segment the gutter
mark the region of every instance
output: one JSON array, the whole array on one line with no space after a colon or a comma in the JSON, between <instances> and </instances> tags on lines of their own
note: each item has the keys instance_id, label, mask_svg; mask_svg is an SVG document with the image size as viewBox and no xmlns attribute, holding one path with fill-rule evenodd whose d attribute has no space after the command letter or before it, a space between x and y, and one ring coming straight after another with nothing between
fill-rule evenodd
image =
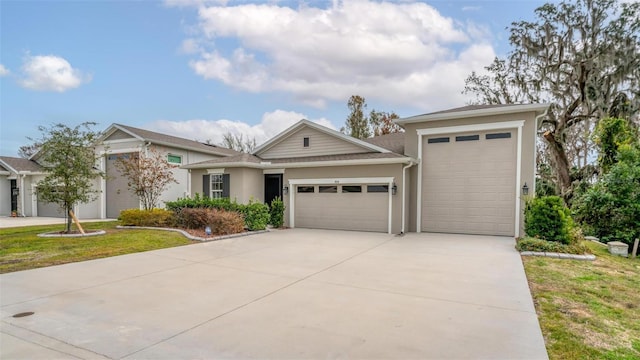
<instances>
[{"instance_id":1,"label":"gutter","mask_svg":"<svg viewBox=\"0 0 640 360\"><path fill-rule=\"evenodd\" d=\"M406 199L407 195L406 186L406 171L411 167L415 165L417 165L417 161L415 161L412 159L409 164L403 167L402 172L402 186L403 192L402 196L401 221L401 235L405 234L405 230L406 206Z\"/></svg>"},{"instance_id":2,"label":"gutter","mask_svg":"<svg viewBox=\"0 0 640 360\"><path fill-rule=\"evenodd\" d=\"M303 168L306 167L344 166L363 165L407 164L415 161L408 157L394 157L392 158L362 159L354 160L342 160L320 161L298 162L272 162L265 160L260 163L245 163L241 162L221 163L198 164L186 165L180 168L189 169L204 169L230 167L243 167L261 169Z\"/></svg>"}]
</instances>

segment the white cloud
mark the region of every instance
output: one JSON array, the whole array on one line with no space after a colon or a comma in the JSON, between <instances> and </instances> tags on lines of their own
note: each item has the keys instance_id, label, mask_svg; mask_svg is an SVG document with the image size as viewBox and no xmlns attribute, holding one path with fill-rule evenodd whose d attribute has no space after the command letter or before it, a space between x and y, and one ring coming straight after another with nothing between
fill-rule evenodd
<instances>
[{"instance_id":1,"label":"white cloud","mask_svg":"<svg viewBox=\"0 0 640 360\"><path fill-rule=\"evenodd\" d=\"M437 107L461 105L466 99L461 93L467 75L492 61L496 55L488 39L491 35L482 28L470 23L464 24L443 16L434 8L424 3L393 3L362 0L334 1L332 6L324 9L303 3L296 9L276 4L245 4L230 6L199 4L198 8L200 37L197 42L198 56L188 62L196 74L248 92L262 92L277 91L289 93L301 102L321 108L328 101L346 101L351 94L359 94L371 100L382 100L387 103L428 108L434 107L432 94L442 101ZM218 43L239 43L235 49L225 48ZM234 41L216 41L221 39L229 39Z\"/></svg>"},{"instance_id":2,"label":"white cloud","mask_svg":"<svg viewBox=\"0 0 640 360\"><path fill-rule=\"evenodd\" d=\"M52 55L40 56L33 56L27 55L22 66L23 78L19 81L20 85L26 88L34 90L63 92L67 90L79 87L82 84L90 81L91 77L85 74L81 71L73 68L69 62L64 58Z\"/></svg>"},{"instance_id":3,"label":"white cloud","mask_svg":"<svg viewBox=\"0 0 640 360\"><path fill-rule=\"evenodd\" d=\"M0 64L0 77L2 77L8 75L10 72L4 65Z\"/></svg>"},{"instance_id":4,"label":"white cloud","mask_svg":"<svg viewBox=\"0 0 640 360\"><path fill-rule=\"evenodd\" d=\"M478 11L483 8L480 6L463 6L462 9L464 11Z\"/></svg>"},{"instance_id":5,"label":"white cloud","mask_svg":"<svg viewBox=\"0 0 640 360\"><path fill-rule=\"evenodd\" d=\"M147 126L150 130L196 140L203 142L209 140L216 144L221 143L223 134L230 132L237 135L242 135L246 138L255 138L258 145L266 141L297 122L302 119L307 119L307 116L301 113L282 110L277 110L263 114L261 122L256 125L251 125L241 121L236 121L224 119L218 120L211 120L199 119L180 121L159 120L151 123ZM330 128L335 129L332 123L328 120L324 118L318 119L309 119L309 120Z\"/></svg>"}]
</instances>

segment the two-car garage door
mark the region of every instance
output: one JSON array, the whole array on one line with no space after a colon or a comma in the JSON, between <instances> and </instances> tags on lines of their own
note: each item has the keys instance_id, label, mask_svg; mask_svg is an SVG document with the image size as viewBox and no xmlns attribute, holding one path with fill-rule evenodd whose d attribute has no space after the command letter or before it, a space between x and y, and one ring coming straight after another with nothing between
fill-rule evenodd
<instances>
[{"instance_id":1,"label":"two-car garage door","mask_svg":"<svg viewBox=\"0 0 640 360\"><path fill-rule=\"evenodd\" d=\"M359 183L357 184L326 184L322 185L304 184L294 186L291 191L295 191L295 227L383 232L387 232L389 228L389 184L369 183Z\"/></svg>"},{"instance_id":2,"label":"two-car garage door","mask_svg":"<svg viewBox=\"0 0 640 360\"><path fill-rule=\"evenodd\" d=\"M434 232L500 235L514 236L515 232L516 162L516 130L501 130L480 132L430 135L423 138L423 150L421 231Z\"/></svg>"}]
</instances>

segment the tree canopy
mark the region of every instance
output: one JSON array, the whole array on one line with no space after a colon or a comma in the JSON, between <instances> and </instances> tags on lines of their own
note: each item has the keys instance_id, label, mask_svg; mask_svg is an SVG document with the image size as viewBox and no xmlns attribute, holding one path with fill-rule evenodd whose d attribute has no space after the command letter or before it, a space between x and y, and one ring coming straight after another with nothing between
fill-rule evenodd
<instances>
[{"instance_id":1,"label":"tree canopy","mask_svg":"<svg viewBox=\"0 0 640 360\"><path fill-rule=\"evenodd\" d=\"M360 139L365 139L374 136L379 136L403 131L401 127L392 121L400 117L394 112L388 112L372 110L368 115L365 114L367 106L365 98L358 95L352 95L347 104L350 112L345 122L345 125L340 131L350 136Z\"/></svg>"},{"instance_id":2,"label":"tree canopy","mask_svg":"<svg viewBox=\"0 0 640 360\"><path fill-rule=\"evenodd\" d=\"M43 137L36 142L40 145L38 161L45 170L47 174L45 178L37 183L37 196L39 201L58 204L68 215L77 204L89 202L95 200L99 191L94 185L94 179L103 177L104 173L97 169L99 157L94 150L94 143L102 133L91 130L97 124L90 122L86 122L72 128L63 124L56 124L49 127L38 127ZM69 217L66 226L66 231L71 232L71 217Z\"/></svg>"}]
</instances>

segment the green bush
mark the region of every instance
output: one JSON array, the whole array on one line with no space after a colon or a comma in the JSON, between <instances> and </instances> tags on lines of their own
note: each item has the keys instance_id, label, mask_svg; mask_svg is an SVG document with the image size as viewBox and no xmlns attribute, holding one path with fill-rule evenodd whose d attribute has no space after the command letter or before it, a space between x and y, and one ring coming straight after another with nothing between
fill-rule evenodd
<instances>
[{"instance_id":1,"label":"green bush","mask_svg":"<svg viewBox=\"0 0 640 360\"><path fill-rule=\"evenodd\" d=\"M634 146L622 145L616 157L618 162L612 165L609 172L603 175L599 181L585 192L574 204L576 220L587 225L589 233L599 238L604 242L615 241L621 241L628 244L631 250L634 238L640 238L640 149Z\"/></svg>"},{"instance_id":2,"label":"green bush","mask_svg":"<svg viewBox=\"0 0 640 360\"><path fill-rule=\"evenodd\" d=\"M544 196L546 197L534 198L528 201L525 207L525 231L528 236L533 237L537 237L546 240L559 242L565 244L571 243L571 230L573 226L573 222L571 218L569 209L564 204L561 198L557 196Z\"/></svg>"},{"instance_id":3,"label":"green bush","mask_svg":"<svg viewBox=\"0 0 640 360\"><path fill-rule=\"evenodd\" d=\"M264 230L269 223L270 219L269 208L266 204L250 201L248 205L246 205L245 222L246 227L251 231L258 230Z\"/></svg>"},{"instance_id":4,"label":"green bush","mask_svg":"<svg viewBox=\"0 0 640 360\"><path fill-rule=\"evenodd\" d=\"M175 225L176 219L174 212L168 210L155 208L151 210L129 209L121 211L118 219L121 221L122 225L129 226L142 226L165 227L170 227Z\"/></svg>"},{"instance_id":5,"label":"green bush","mask_svg":"<svg viewBox=\"0 0 640 360\"><path fill-rule=\"evenodd\" d=\"M214 199L200 196L198 193L192 198L182 198L172 202L166 202L167 208L179 214L181 210L199 208L224 210L227 211L234 211L242 214L245 222L245 227L251 230L264 230L269 222L269 209L267 205L258 202L250 201L249 204L239 204L234 200L227 198L218 198Z\"/></svg>"},{"instance_id":6,"label":"green bush","mask_svg":"<svg viewBox=\"0 0 640 360\"><path fill-rule=\"evenodd\" d=\"M591 253L589 248L581 243L578 243L569 245L536 238L526 238L518 241L515 248L519 251L552 252L560 253L579 254L586 254Z\"/></svg>"},{"instance_id":7,"label":"green bush","mask_svg":"<svg viewBox=\"0 0 640 360\"><path fill-rule=\"evenodd\" d=\"M277 228L281 228L284 223L284 215L285 207L283 202L280 197L275 197L277 198L273 199L270 205L270 223L273 227Z\"/></svg>"},{"instance_id":8,"label":"green bush","mask_svg":"<svg viewBox=\"0 0 640 360\"><path fill-rule=\"evenodd\" d=\"M183 208L178 212L177 222L179 226L191 229L203 229L208 226L214 235L222 235L238 233L244 231L244 218L240 213L233 211L228 211L219 209L207 208Z\"/></svg>"}]
</instances>

